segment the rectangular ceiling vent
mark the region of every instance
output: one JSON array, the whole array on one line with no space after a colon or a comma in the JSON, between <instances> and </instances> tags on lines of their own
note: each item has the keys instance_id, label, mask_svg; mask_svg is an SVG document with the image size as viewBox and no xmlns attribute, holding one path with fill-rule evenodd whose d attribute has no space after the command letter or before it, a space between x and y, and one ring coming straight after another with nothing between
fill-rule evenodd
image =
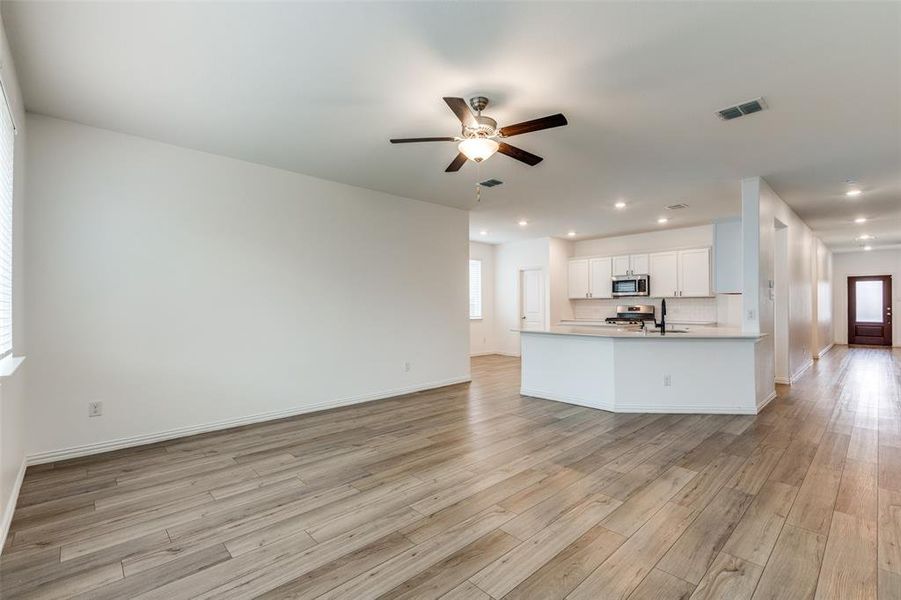
<instances>
[{"instance_id":1,"label":"rectangular ceiling vent","mask_svg":"<svg viewBox=\"0 0 901 600\"><path fill-rule=\"evenodd\" d=\"M676 203L678 204L674 204L666 206L667 211L668 210L678 210L688 208L688 205L683 203Z\"/></svg>"},{"instance_id":2,"label":"rectangular ceiling vent","mask_svg":"<svg viewBox=\"0 0 901 600\"><path fill-rule=\"evenodd\" d=\"M767 105L765 101L761 96L757 98L747 101L734 106L727 107L716 112L717 116L722 120L730 120L753 113L762 111L766 109Z\"/></svg>"},{"instance_id":3,"label":"rectangular ceiling vent","mask_svg":"<svg viewBox=\"0 0 901 600\"><path fill-rule=\"evenodd\" d=\"M479 184L480 186L485 187L494 187L502 184L503 182L499 180L493 178L484 181Z\"/></svg>"}]
</instances>

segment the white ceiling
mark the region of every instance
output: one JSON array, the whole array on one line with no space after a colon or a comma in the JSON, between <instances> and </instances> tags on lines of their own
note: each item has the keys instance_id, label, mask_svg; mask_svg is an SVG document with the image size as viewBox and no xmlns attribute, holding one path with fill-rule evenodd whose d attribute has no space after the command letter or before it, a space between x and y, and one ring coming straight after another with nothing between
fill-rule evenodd
<instances>
[{"instance_id":1,"label":"white ceiling","mask_svg":"<svg viewBox=\"0 0 901 600\"><path fill-rule=\"evenodd\" d=\"M584 238L654 229L665 205L684 201L691 208L671 213L668 227L695 224L739 212L739 178L762 174L833 249L854 248L859 232L877 235L876 246L901 244L901 3L444 3L105 3L5 1L3 11L28 110L404 196L471 209L471 236L491 243L577 231ZM487 112L503 125L563 111L570 126L516 137L509 141L546 159L531 168L500 155L451 175L443 171L455 154L453 144L388 145L387 138L456 135L460 129L441 96L468 96L484 93L493 101ZM771 110L726 123L714 118L715 110L763 94ZM482 204L475 205L475 181L493 176L505 185L482 193ZM864 193L855 201L844 197L846 178L857 180ZM611 208L618 198L630 203L624 212ZM853 225L856 216L867 216L867 225Z\"/></svg>"}]
</instances>

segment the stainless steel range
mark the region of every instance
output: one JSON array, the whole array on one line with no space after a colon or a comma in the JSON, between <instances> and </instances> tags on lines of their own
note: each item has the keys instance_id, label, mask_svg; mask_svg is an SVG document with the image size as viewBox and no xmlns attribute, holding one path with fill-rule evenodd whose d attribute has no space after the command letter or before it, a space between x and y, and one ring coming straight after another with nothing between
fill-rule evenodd
<instances>
[{"instance_id":1,"label":"stainless steel range","mask_svg":"<svg viewBox=\"0 0 901 600\"><path fill-rule=\"evenodd\" d=\"M643 327L647 325L654 326L656 322L655 305L617 305L617 317L608 317L605 321L610 324L627 325L639 325Z\"/></svg>"}]
</instances>

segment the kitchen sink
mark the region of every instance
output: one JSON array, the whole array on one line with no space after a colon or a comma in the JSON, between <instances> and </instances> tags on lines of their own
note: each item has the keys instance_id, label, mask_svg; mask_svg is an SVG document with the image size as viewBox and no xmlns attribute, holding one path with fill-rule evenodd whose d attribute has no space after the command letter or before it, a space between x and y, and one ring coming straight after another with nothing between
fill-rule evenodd
<instances>
[{"instance_id":1,"label":"kitchen sink","mask_svg":"<svg viewBox=\"0 0 901 600\"><path fill-rule=\"evenodd\" d=\"M668 328L665 330L665 334L676 333L687 333L690 331L686 329L672 329ZM655 333L659 334L661 329L649 329L648 331L651 333Z\"/></svg>"}]
</instances>

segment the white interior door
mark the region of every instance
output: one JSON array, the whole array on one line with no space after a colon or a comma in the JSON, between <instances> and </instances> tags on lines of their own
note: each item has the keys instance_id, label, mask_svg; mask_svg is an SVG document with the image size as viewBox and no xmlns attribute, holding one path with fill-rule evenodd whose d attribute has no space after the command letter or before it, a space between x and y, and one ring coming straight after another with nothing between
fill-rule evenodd
<instances>
[{"instance_id":1,"label":"white interior door","mask_svg":"<svg viewBox=\"0 0 901 600\"><path fill-rule=\"evenodd\" d=\"M521 270L521 315L522 329L529 330L541 330L545 328L544 293L544 283L543 272L539 269Z\"/></svg>"}]
</instances>

